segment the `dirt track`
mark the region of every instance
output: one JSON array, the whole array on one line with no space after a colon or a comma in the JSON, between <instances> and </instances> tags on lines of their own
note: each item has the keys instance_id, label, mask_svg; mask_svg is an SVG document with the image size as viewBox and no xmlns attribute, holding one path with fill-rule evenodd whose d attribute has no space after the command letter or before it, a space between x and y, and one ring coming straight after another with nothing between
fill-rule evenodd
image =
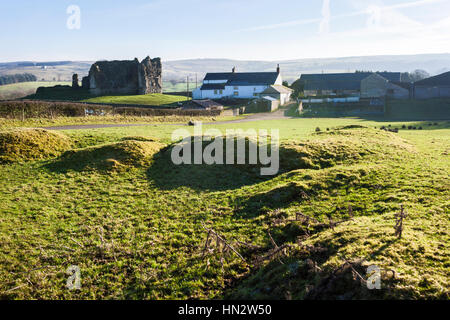
<instances>
[{"instance_id":1,"label":"dirt track","mask_svg":"<svg viewBox=\"0 0 450 320\"><path fill-rule=\"evenodd\" d=\"M189 124L92 124L88 125L73 125L50 127L43 127L43 129L52 130L67 130L90 129L112 128L121 127L126 127L149 126L171 125L176 126L186 126ZM211 124L224 124L235 123L252 122L264 120L289 119L291 117L285 116L285 109L281 109L271 113L265 113L253 114L243 119L224 121L218 121L214 122L204 123L206 125Z\"/></svg>"}]
</instances>

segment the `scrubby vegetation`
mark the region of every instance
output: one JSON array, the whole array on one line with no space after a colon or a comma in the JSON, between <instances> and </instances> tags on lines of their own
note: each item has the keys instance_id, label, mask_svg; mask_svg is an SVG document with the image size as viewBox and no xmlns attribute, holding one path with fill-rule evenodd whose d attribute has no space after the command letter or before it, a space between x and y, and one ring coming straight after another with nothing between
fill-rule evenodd
<instances>
[{"instance_id":1,"label":"scrubby vegetation","mask_svg":"<svg viewBox=\"0 0 450 320\"><path fill-rule=\"evenodd\" d=\"M44 86L40 87L32 94L26 97L26 99L37 100L43 100L66 101L79 101L95 97L95 95L92 95L87 89L79 88L75 90L72 87L69 82L65 85L58 85L51 87Z\"/></svg>"},{"instance_id":2,"label":"scrubby vegetation","mask_svg":"<svg viewBox=\"0 0 450 320\"><path fill-rule=\"evenodd\" d=\"M17 83L26 82L30 82L37 81L37 77L35 75L27 73L22 74L2 75L0 77L0 86Z\"/></svg>"},{"instance_id":3,"label":"scrubby vegetation","mask_svg":"<svg viewBox=\"0 0 450 320\"><path fill-rule=\"evenodd\" d=\"M53 127L68 126L91 125L116 125L114 124L123 125L132 124L136 125L155 124L185 124L192 120L206 122L208 123L218 121L236 120L236 117L229 116L197 115L169 115L147 116L116 115L98 116L68 117L42 118L29 118L24 121L17 119L8 119L0 118L0 129L5 129L23 127Z\"/></svg>"},{"instance_id":4,"label":"scrubby vegetation","mask_svg":"<svg viewBox=\"0 0 450 320\"><path fill-rule=\"evenodd\" d=\"M45 159L57 156L70 148L71 142L69 138L62 134L40 129L14 129L16 130L2 131L0 133L0 163L24 161L28 160Z\"/></svg>"},{"instance_id":5,"label":"scrubby vegetation","mask_svg":"<svg viewBox=\"0 0 450 320\"><path fill-rule=\"evenodd\" d=\"M202 110L162 109L146 108L116 107L105 105L98 105L68 102L26 101L6 101L0 102L0 128L35 126L49 126L75 124L116 123L120 122L127 123L142 123L175 122L186 122L195 117L199 120L207 121L211 121L216 117L220 116L221 111L217 110Z\"/></svg>"},{"instance_id":6,"label":"scrubby vegetation","mask_svg":"<svg viewBox=\"0 0 450 320\"><path fill-rule=\"evenodd\" d=\"M0 297L7 299L30 298L102 299L236 298L255 299L260 298L283 299L426 298L449 299L448 271L450 258L446 245L449 241L450 177L449 122L441 122L436 126L426 123L394 123L391 127L423 126L423 130L401 130L397 134L378 129L389 124L347 119L298 119L290 120L216 125L220 129L240 127L281 128L281 173L274 177L262 177L249 167L212 165L171 165L169 143L174 126L142 127L72 131L67 132L76 149L58 158L31 162L0 165ZM382 271L382 290L368 290L365 285L368 265L377 265ZM67 267L77 265L81 270L81 289L72 291L65 289ZM402 205L406 213L401 239L396 234L396 221ZM315 132L317 126L331 130Z\"/></svg>"}]
</instances>

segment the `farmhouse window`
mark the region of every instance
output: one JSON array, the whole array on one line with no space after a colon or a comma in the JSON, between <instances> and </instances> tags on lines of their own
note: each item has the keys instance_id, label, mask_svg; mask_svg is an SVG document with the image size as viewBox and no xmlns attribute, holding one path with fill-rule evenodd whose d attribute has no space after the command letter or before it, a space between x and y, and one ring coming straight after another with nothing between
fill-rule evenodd
<instances>
[{"instance_id":1,"label":"farmhouse window","mask_svg":"<svg viewBox=\"0 0 450 320\"><path fill-rule=\"evenodd\" d=\"M236 85L234 88L234 90L238 90L239 89Z\"/></svg>"},{"instance_id":2,"label":"farmhouse window","mask_svg":"<svg viewBox=\"0 0 450 320\"><path fill-rule=\"evenodd\" d=\"M239 92L235 91L234 94L234 96L238 96L239 94Z\"/></svg>"},{"instance_id":3,"label":"farmhouse window","mask_svg":"<svg viewBox=\"0 0 450 320\"><path fill-rule=\"evenodd\" d=\"M218 94L218 90L214 90L214 94L217 95Z\"/></svg>"}]
</instances>

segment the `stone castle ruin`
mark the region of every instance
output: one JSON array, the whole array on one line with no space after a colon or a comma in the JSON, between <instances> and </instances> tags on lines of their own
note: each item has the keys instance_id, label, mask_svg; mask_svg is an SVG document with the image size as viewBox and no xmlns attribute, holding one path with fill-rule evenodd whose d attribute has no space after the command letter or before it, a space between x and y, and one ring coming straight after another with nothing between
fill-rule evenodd
<instances>
[{"instance_id":1,"label":"stone castle ruin","mask_svg":"<svg viewBox=\"0 0 450 320\"><path fill-rule=\"evenodd\" d=\"M98 61L91 66L88 76L82 78L82 88L87 89L94 95L119 94L125 94L140 95L154 93L162 93L162 66L160 58L151 59L149 56L141 62L136 58L130 61ZM78 76L74 74L74 83L78 81Z\"/></svg>"}]
</instances>

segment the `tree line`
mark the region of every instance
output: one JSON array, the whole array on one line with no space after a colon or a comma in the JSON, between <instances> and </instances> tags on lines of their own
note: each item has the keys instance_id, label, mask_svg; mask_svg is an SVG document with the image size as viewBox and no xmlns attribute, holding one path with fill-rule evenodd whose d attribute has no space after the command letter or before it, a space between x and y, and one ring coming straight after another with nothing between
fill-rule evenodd
<instances>
[{"instance_id":1,"label":"tree line","mask_svg":"<svg viewBox=\"0 0 450 320\"><path fill-rule=\"evenodd\" d=\"M0 85L4 85L17 83L24 82L32 82L37 81L37 77L35 75L27 73L23 73L25 74L4 75L0 76Z\"/></svg>"}]
</instances>

